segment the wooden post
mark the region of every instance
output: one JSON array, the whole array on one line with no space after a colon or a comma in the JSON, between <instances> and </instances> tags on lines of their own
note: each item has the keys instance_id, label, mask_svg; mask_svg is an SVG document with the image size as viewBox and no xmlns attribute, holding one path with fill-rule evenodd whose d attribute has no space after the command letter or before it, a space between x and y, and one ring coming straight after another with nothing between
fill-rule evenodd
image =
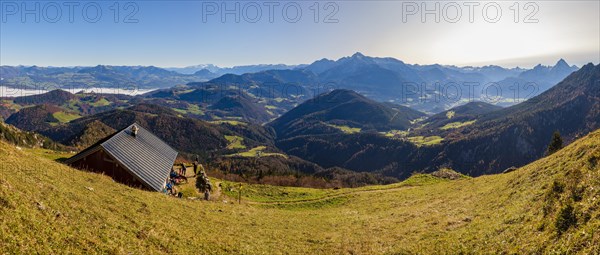
<instances>
[{"instance_id":1,"label":"wooden post","mask_svg":"<svg viewBox=\"0 0 600 255\"><path fill-rule=\"evenodd\" d=\"M240 182L238 192L238 203L241 204L241 193L242 185Z\"/></svg>"}]
</instances>

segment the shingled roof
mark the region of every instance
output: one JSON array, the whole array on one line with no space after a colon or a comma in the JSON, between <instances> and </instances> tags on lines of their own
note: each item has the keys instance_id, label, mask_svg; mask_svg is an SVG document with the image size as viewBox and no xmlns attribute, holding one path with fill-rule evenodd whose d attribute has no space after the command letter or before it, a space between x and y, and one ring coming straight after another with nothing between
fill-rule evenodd
<instances>
[{"instance_id":1,"label":"shingled roof","mask_svg":"<svg viewBox=\"0 0 600 255\"><path fill-rule=\"evenodd\" d=\"M163 141L139 125L135 123L109 136L74 156L66 160L65 163L70 164L75 162L102 149L113 158L136 178L148 187L157 191L161 191L164 187L165 182L168 177L178 153ZM133 137L131 129L135 125L138 129L137 134Z\"/></svg>"}]
</instances>

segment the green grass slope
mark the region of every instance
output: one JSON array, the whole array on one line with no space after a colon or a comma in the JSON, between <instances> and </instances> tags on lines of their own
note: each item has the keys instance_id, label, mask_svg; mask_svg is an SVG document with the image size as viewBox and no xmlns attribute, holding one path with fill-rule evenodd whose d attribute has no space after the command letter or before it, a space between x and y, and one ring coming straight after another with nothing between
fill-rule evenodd
<instances>
[{"instance_id":1,"label":"green grass slope","mask_svg":"<svg viewBox=\"0 0 600 255\"><path fill-rule=\"evenodd\" d=\"M600 154L600 131L596 131L552 155L510 173L454 180L442 179L427 175L417 175L402 183L385 186L372 186L355 189L321 190L246 185L242 187L242 205L230 203L234 198L221 197L218 202L208 202L176 199L157 193L138 190L115 183L108 177L75 170L0 141L0 253L16 254L83 254L166 254L399 254L516 253L520 254L543 253L563 253L598 254L600 250ZM236 183L223 183L224 194L235 195Z\"/></svg>"},{"instance_id":2,"label":"green grass slope","mask_svg":"<svg viewBox=\"0 0 600 255\"><path fill-rule=\"evenodd\" d=\"M48 138L34 132L29 132L20 130L13 126L0 121L0 140L19 146L31 148L43 148L52 149L56 150L65 149L63 146L55 142Z\"/></svg>"}]
</instances>

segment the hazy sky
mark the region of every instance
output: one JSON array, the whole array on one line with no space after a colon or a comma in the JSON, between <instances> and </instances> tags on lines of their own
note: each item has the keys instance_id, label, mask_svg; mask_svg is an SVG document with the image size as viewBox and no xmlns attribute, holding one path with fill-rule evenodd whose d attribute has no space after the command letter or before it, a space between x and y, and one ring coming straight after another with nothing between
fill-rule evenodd
<instances>
[{"instance_id":1,"label":"hazy sky","mask_svg":"<svg viewBox=\"0 0 600 255\"><path fill-rule=\"evenodd\" d=\"M458 2L340 1L325 2L305 1L254 2L248 1L146 1L130 2L100 1L93 2L11 1L2 0L0 31L0 65L68 66L105 64L114 65L152 65L164 67L185 66L208 63L224 66L269 63L301 64L324 58L336 59L359 51L366 55L397 58L408 63L427 64L482 65L493 64L528 67L538 64L553 64L561 57L571 64L581 65L589 62L600 63L600 1L543 1L523 2L509 1L487 2ZM431 13L422 17L424 7Z\"/></svg>"}]
</instances>

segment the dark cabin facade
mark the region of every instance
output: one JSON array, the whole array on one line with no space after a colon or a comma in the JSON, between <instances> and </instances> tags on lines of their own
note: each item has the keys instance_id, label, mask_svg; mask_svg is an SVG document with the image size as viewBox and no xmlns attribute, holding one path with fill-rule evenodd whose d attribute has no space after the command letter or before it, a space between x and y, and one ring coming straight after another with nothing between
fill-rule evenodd
<instances>
[{"instance_id":1,"label":"dark cabin facade","mask_svg":"<svg viewBox=\"0 0 600 255\"><path fill-rule=\"evenodd\" d=\"M66 160L65 163L75 168L88 171L105 174L113 178L115 181L135 187L156 191L163 191L168 177L176 157L177 157L177 152L160 139L147 130L135 123L105 138L74 156Z\"/></svg>"}]
</instances>

